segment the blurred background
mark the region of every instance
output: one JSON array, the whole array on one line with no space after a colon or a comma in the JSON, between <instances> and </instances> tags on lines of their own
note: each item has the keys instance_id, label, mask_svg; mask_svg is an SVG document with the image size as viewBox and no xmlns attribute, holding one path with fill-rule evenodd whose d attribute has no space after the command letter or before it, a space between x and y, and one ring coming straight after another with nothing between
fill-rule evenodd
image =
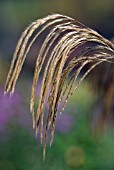
<instances>
[{"instance_id":1,"label":"blurred background","mask_svg":"<svg viewBox=\"0 0 114 170\"><path fill-rule=\"evenodd\" d=\"M32 82L35 60L36 60L35 55L37 52L38 44L36 44L31 54L26 61L25 65L16 87L15 94L11 97L8 95L3 96L4 85L12 57L18 40L22 32L30 23L39 18L45 17L47 14L59 13L67 15L98 31L102 35L106 38L111 39L114 37L114 0L36 0L7 0L9 1L0 0L0 170L48 170L46 169L55 170L99 170L114 170L114 131L113 122L108 122L102 131L102 117L100 113L102 109L102 101L98 97L91 89L89 81L85 80L75 94L68 103L67 107L62 115L57 118L56 129L54 142L51 148L50 148L48 143L45 163L42 160L42 146L40 145L39 138L36 138L32 126L31 115L29 111L29 105ZM37 99L39 96L40 82L37 88Z\"/></svg>"}]
</instances>

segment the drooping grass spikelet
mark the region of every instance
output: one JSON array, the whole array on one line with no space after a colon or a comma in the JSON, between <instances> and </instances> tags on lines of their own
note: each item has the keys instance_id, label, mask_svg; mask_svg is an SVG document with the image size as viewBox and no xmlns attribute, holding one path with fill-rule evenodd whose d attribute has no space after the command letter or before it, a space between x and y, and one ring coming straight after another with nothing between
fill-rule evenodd
<instances>
[{"instance_id":1,"label":"drooping grass spikelet","mask_svg":"<svg viewBox=\"0 0 114 170\"><path fill-rule=\"evenodd\" d=\"M104 62L113 63L114 55L114 45L95 31L91 29L69 17L62 15L58 14L54 14L46 17L42 19L39 19L31 24L22 34L21 38L20 38L15 51L9 72L7 78L5 88L5 93L10 92L11 94L15 91L15 86L19 76L27 55L31 49L37 38L39 38L42 34L46 33L44 40L41 46L37 56L32 87L30 105L30 110L32 114L33 127L36 131L36 136L40 127L40 141L44 143L43 157L45 160L46 147L47 137L48 131L51 125L51 138L50 145L52 144L54 137L55 126L56 120L58 113L58 109L59 105L63 102L61 113L63 112L65 108L70 97L71 97L87 75L98 65ZM45 67L43 75L42 83L38 105L37 112L35 115L34 103L35 104L36 89L40 74L43 68L45 63ZM46 123L44 122L45 118L45 112L46 102L48 102L48 114L46 119ZM80 76L80 74L87 65L88 67L84 74Z\"/></svg>"}]
</instances>

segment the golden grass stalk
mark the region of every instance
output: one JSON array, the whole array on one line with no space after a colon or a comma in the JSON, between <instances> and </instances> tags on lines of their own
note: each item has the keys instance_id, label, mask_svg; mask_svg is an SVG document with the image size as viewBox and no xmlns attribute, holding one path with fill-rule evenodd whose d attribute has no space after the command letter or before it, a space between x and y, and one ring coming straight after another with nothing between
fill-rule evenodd
<instances>
[{"instance_id":1,"label":"golden grass stalk","mask_svg":"<svg viewBox=\"0 0 114 170\"><path fill-rule=\"evenodd\" d=\"M54 14L46 17L42 19L39 19L31 24L28 28L26 28L18 42L7 78L5 86L5 93L10 92L11 95L14 92L16 83L20 74L22 68L27 55L35 41L43 33L48 31L48 32L38 54L35 68L32 88L30 104L30 110L32 114L33 128L37 129L36 130L36 136L40 127L40 134L41 144L43 139L44 141L43 159L45 157L46 149L47 133L51 125L51 138L50 145L53 142L56 118L58 114L58 107L62 102L64 103L60 114L63 112L69 99L74 93L83 80L95 67L103 62L113 62L112 59L114 59L114 45L95 31L89 28L69 17L62 15L58 14ZM36 89L40 74L42 70L45 61L46 61L39 101L37 113L35 117L34 105L35 101ZM47 119L44 128L44 118L45 116L44 111L46 104L48 98L48 107L49 109ZM82 77L79 78L79 75L83 68L88 64L90 65ZM75 70L70 79L69 80L69 76L73 70ZM76 54L71 57L74 51ZM35 30L38 32L34 35ZM51 53L49 57L49 55L51 49Z\"/></svg>"}]
</instances>

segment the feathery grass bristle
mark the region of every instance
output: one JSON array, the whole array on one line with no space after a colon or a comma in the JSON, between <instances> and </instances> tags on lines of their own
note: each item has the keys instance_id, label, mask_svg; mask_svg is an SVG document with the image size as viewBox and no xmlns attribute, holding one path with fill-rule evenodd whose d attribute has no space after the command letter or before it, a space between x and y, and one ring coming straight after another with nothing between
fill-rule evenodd
<instances>
[{"instance_id":1,"label":"feathery grass bristle","mask_svg":"<svg viewBox=\"0 0 114 170\"><path fill-rule=\"evenodd\" d=\"M30 110L32 114L33 128L37 129L36 130L36 136L40 128L40 134L41 144L44 138L44 145L43 158L45 159L46 146L47 136L48 131L51 125L51 138L50 145L52 144L54 137L55 126L56 120L58 113L58 108L62 101L63 105L60 115L63 112L69 99L74 93L85 77L98 65L104 62L113 62L114 56L114 45L95 31L91 29L69 17L62 15L58 14L54 14L46 17L42 19L39 19L31 24L22 34L22 35L18 42L7 78L5 88L5 93L10 92L11 95L14 92L16 83L20 74L22 68L28 53L38 37L42 34L48 31L44 41L42 44L36 60L36 64L34 74L31 96L30 105ZM44 62L46 62L43 77L38 107L36 117L34 107L35 101L36 89L40 74L43 68ZM44 111L46 103L48 97L48 106L49 110L45 126L44 128L44 119L45 115ZM84 74L80 77L79 75L83 68L89 64L90 65ZM37 33L33 36L34 32L39 28L41 28ZM72 75L69 80L69 76L72 72Z\"/></svg>"}]
</instances>

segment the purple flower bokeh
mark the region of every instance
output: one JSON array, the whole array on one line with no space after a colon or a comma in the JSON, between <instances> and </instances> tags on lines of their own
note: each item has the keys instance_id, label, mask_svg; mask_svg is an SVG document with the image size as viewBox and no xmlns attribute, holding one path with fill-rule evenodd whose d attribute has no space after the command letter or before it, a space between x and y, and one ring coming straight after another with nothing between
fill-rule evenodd
<instances>
[{"instance_id":1,"label":"purple flower bokeh","mask_svg":"<svg viewBox=\"0 0 114 170\"><path fill-rule=\"evenodd\" d=\"M10 133L10 131L13 126L14 125L26 128L29 130L32 126L31 119L31 115L30 115L28 110L27 109L26 102L21 92L17 91L16 91L11 98L9 94L5 95L3 93L3 88L0 88L0 134L2 134L2 136L8 136Z\"/></svg>"},{"instance_id":2,"label":"purple flower bokeh","mask_svg":"<svg viewBox=\"0 0 114 170\"><path fill-rule=\"evenodd\" d=\"M63 133L67 133L71 131L73 128L75 124L75 119L74 115L71 115L67 113L62 113L62 115L58 115L56 123L56 131Z\"/></svg>"}]
</instances>

